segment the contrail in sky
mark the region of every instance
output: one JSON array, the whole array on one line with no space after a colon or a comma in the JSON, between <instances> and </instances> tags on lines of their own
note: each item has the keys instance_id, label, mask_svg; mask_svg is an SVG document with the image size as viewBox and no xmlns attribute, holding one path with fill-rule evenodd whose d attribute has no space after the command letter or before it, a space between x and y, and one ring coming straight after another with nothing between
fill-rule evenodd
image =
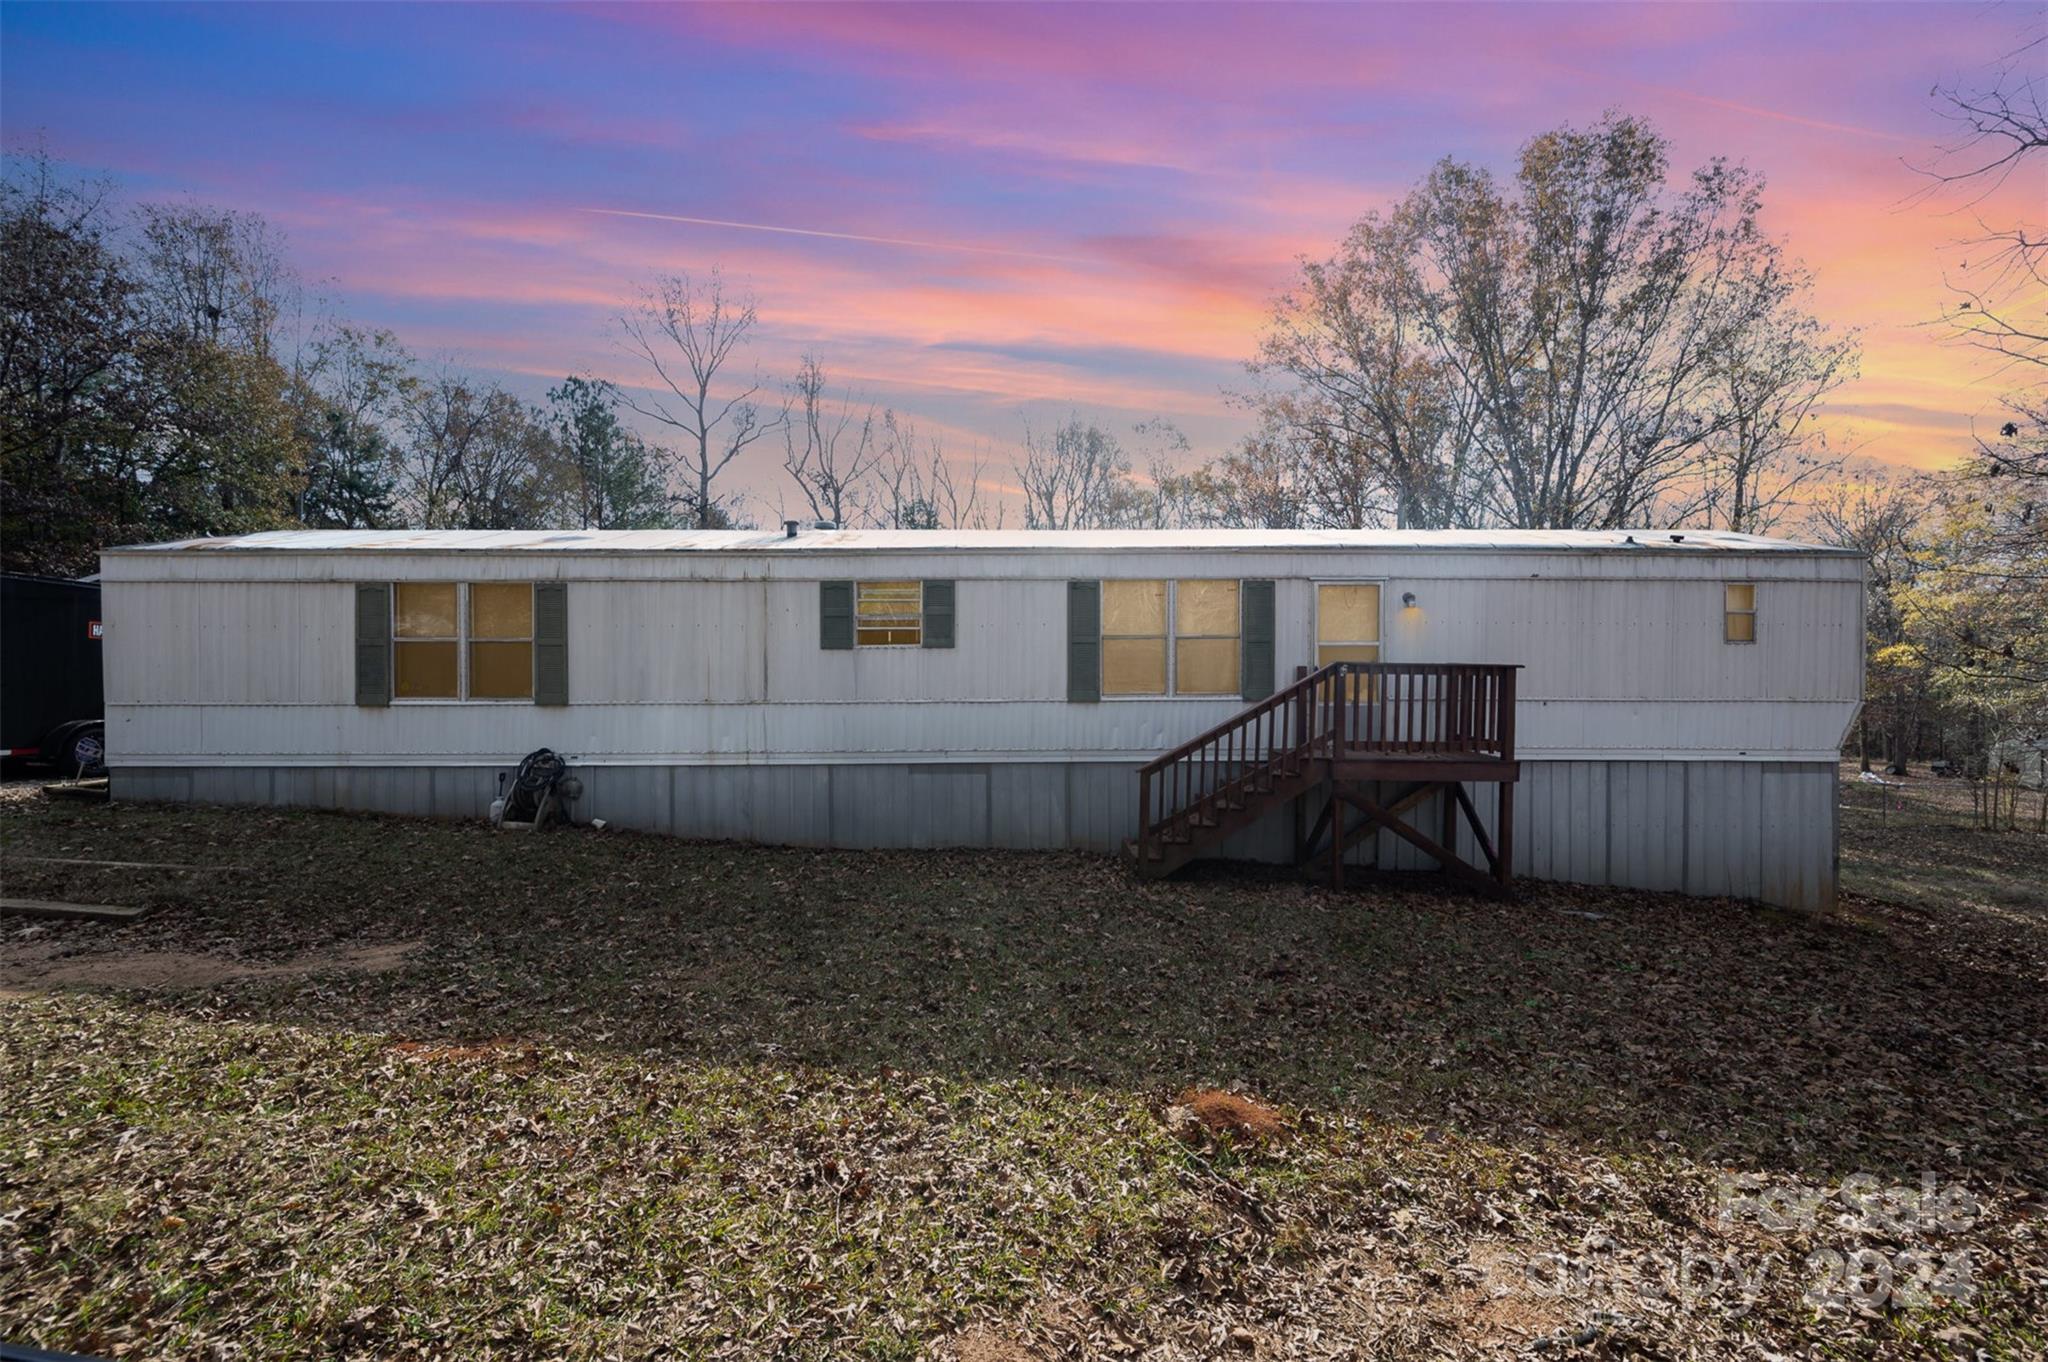
<instances>
[{"instance_id":1,"label":"contrail in sky","mask_svg":"<svg viewBox=\"0 0 2048 1362\"><path fill-rule=\"evenodd\" d=\"M660 221L903 247L1082 264L1090 263L1082 258L1021 250L800 228L658 213L598 208L584 208L577 211L591 214Z\"/></svg>"},{"instance_id":2,"label":"contrail in sky","mask_svg":"<svg viewBox=\"0 0 2048 1362\"><path fill-rule=\"evenodd\" d=\"M1625 83L1640 89L1725 110L1821 130L1904 144L1921 144L1925 139L1880 129L1804 116L1768 107L1717 97L1681 87L1623 78ZM1558 69L1589 80L1595 79L1593 73L1561 64Z\"/></svg>"}]
</instances>

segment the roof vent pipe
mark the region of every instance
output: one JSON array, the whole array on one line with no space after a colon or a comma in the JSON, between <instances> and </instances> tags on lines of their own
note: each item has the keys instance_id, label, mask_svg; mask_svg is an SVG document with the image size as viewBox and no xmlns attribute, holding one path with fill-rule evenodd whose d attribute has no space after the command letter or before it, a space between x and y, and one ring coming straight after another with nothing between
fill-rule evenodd
<instances>
[{"instance_id":1,"label":"roof vent pipe","mask_svg":"<svg viewBox=\"0 0 2048 1362\"><path fill-rule=\"evenodd\" d=\"M785 538L794 539L798 534L800 522L794 519L784 520Z\"/></svg>"}]
</instances>

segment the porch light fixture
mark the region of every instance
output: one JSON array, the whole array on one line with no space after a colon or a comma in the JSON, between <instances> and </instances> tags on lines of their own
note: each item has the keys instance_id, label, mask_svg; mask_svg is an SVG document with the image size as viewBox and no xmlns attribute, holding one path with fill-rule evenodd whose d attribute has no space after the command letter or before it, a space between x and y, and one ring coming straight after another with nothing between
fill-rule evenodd
<instances>
[{"instance_id":1,"label":"porch light fixture","mask_svg":"<svg viewBox=\"0 0 2048 1362\"><path fill-rule=\"evenodd\" d=\"M1401 598L1403 607L1405 608L1412 609L1416 607L1417 601L1416 595L1412 592L1404 592Z\"/></svg>"}]
</instances>

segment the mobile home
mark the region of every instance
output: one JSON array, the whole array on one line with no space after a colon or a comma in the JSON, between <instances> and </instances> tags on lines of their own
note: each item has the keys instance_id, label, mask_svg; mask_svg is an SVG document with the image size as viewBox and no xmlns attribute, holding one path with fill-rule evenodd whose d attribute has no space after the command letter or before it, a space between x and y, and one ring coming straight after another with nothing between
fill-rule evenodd
<instances>
[{"instance_id":1,"label":"mobile home","mask_svg":"<svg viewBox=\"0 0 2048 1362\"><path fill-rule=\"evenodd\" d=\"M1863 561L1849 552L1720 532L1272 531L946 532L794 529L766 531L522 532L289 531L118 549L103 555L107 759L116 799L248 802L480 817L521 755L542 745L567 755L583 787L576 816L686 836L849 847L973 846L1126 850L1157 872L1198 854L1422 868L1453 858L1501 874L1747 897L1795 908L1831 907L1836 886L1836 754L1861 702ZM1347 780L1360 794L1348 805L1315 798Z\"/></svg>"}]
</instances>

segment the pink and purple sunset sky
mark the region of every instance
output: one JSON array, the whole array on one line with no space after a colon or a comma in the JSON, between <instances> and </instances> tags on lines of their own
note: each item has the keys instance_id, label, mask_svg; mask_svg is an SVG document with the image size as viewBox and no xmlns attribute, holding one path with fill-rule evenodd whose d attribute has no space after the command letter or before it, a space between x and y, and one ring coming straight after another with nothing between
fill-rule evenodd
<instances>
[{"instance_id":1,"label":"pink and purple sunset sky","mask_svg":"<svg viewBox=\"0 0 2048 1362\"><path fill-rule=\"evenodd\" d=\"M2040 9L2015 5L1019 6L128 6L11 4L0 7L0 121L12 150L41 138L53 154L142 198L185 197L260 212L287 232L295 261L354 320L392 328L424 358L490 374L532 399L569 371L639 381L607 323L651 274L719 267L759 297L761 370L773 380L816 351L839 384L910 414L958 455L982 448L1002 468L1024 425L1075 412L1119 427L1164 414L1189 432L1198 458L1219 453L1251 423L1227 398L1297 257L1326 254L1358 214L1392 200L1445 154L1504 168L1529 134L1615 108L1648 116L1672 139L1677 173L1720 153L1768 176L1767 225L1817 272L1822 316L1866 331L1863 376L1834 403L1834 436L1882 463L1929 468L1955 459L2001 389L1989 365L1928 328L1976 221L2040 220L2043 177L2015 178L1982 200L1927 198L1918 173L1949 133L1929 89L1986 73ZM773 460L763 451L745 484L773 508Z\"/></svg>"}]
</instances>

